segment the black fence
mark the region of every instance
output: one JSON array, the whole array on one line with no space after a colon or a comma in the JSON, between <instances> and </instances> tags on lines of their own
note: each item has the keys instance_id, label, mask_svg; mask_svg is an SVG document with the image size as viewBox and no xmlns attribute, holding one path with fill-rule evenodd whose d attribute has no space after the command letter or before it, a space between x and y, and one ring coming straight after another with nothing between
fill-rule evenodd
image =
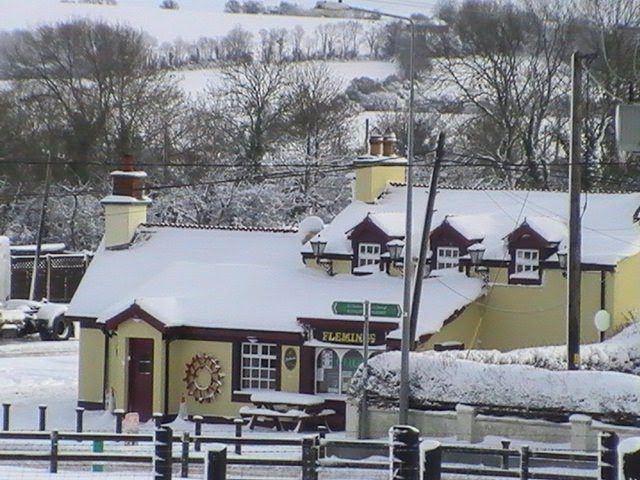
<instances>
[{"instance_id":1,"label":"black fence","mask_svg":"<svg viewBox=\"0 0 640 480\"><path fill-rule=\"evenodd\" d=\"M155 471L155 479L171 479L172 471L179 470L175 478L225 479L230 466L278 467L293 467L298 472L295 478L306 480L345 478L349 470L366 470L376 474L375 478L397 478L421 480L438 480L463 475L479 478L507 478L553 480L617 480L615 435L608 432L601 437L600 450L596 453L574 451L533 449L525 446L515 449L504 442L501 449L481 446L442 445L437 442L423 442L423 465L416 464L421 457L413 450L420 444L398 436L391 442L395 452L389 456L390 443L383 441L360 441L329 438L323 433L287 437L277 436L242 436L242 422L237 422L235 436L197 435L185 432L177 437L168 427L158 427L155 433L139 434L43 431L0 431L0 462L44 462L51 473L57 473L61 466L72 468L74 464L107 464L112 468L125 469L132 465L147 465L150 473ZM256 455L256 446L270 446L281 452L283 447L289 447L287 455ZM137 445L132 453L121 445ZM28 450L21 451L21 441L28 446ZM193 476L193 467L198 467L197 476Z\"/></svg>"},{"instance_id":2,"label":"black fence","mask_svg":"<svg viewBox=\"0 0 640 480\"><path fill-rule=\"evenodd\" d=\"M41 256L38 263L36 287L34 294L35 301L46 297L49 301L55 302L68 303L76 290L92 258L92 254L75 253L71 254L46 254ZM28 300L29 296L35 258L33 255L11 255L11 298Z\"/></svg>"}]
</instances>

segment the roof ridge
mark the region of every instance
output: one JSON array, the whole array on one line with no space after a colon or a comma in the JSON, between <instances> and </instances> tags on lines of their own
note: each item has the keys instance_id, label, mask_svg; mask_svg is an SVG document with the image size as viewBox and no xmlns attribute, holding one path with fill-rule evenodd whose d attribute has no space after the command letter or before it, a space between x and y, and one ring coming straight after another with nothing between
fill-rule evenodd
<instances>
[{"instance_id":1,"label":"roof ridge","mask_svg":"<svg viewBox=\"0 0 640 480\"><path fill-rule=\"evenodd\" d=\"M143 227L178 228L187 229L214 230L239 231L253 231L260 232L283 233L297 233L298 229L294 227L284 228L249 226L250 227L242 226L210 225L191 223L180 223L158 222L154 222L150 223L144 223L140 225Z\"/></svg>"},{"instance_id":2,"label":"roof ridge","mask_svg":"<svg viewBox=\"0 0 640 480\"><path fill-rule=\"evenodd\" d=\"M447 186L438 186L438 190L460 190L483 191L509 191L536 192L567 193L567 189L557 188L545 189L535 188L513 187L511 188L495 186L484 187L480 186L473 187L457 186ZM602 188L598 188L590 191L583 191L582 194L633 194L638 192L631 190L607 190ZM392 182L387 183L393 187L407 187L407 182ZM429 185L422 183L414 183L413 186L420 188L428 188Z\"/></svg>"}]
</instances>

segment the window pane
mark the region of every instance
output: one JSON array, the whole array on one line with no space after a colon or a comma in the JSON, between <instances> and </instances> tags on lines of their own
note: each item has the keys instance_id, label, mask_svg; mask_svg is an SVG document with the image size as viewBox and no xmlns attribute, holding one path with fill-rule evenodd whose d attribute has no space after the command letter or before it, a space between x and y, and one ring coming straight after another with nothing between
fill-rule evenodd
<instances>
[{"instance_id":1,"label":"window pane","mask_svg":"<svg viewBox=\"0 0 640 480\"><path fill-rule=\"evenodd\" d=\"M271 344L249 343L242 343L242 356L241 383L242 388L261 389L276 389L276 381L277 367L276 363L277 357L277 345Z\"/></svg>"},{"instance_id":2,"label":"window pane","mask_svg":"<svg viewBox=\"0 0 640 480\"><path fill-rule=\"evenodd\" d=\"M339 375L340 365L337 353L331 349L324 349L318 354L316 365L316 391L319 393L340 393L339 388Z\"/></svg>"},{"instance_id":3,"label":"window pane","mask_svg":"<svg viewBox=\"0 0 640 480\"><path fill-rule=\"evenodd\" d=\"M363 361L363 355L359 351L355 350L350 350L343 356L342 363L342 370L341 374L342 380L342 393L346 393L348 389L352 376Z\"/></svg>"}]
</instances>

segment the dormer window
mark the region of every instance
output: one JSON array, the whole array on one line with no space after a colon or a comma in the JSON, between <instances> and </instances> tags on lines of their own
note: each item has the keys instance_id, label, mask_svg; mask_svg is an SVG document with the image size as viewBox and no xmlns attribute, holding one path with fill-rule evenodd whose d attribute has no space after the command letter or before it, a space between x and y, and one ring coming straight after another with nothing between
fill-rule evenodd
<instances>
[{"instance_id":1,"label":"dormer window","mask_svg":"<svg viewBox=\"0 0 640 480\"><path fill-rule=\"evenodd\" d=\"M540 261L540 252L536 249L515 249L515 258L514 273L512 274L512 278L527 279L540 279L540 273L539 269Z\"/></svg>"},{"instance_id":2,"label":"dormer window","mask_svg":"<svg viewBox=\"0 0 640 480\"><path fill-rule=\"evenodd\" d=\"M358 250L358 266L361 267L362 266L379 264L381 257L381 245L376 243L366 243L362 242L364 243L359 243Z\"/></svg>"},{"instance_id":3,"label":"dormer window","mask_svg":"<svg viewBox=\"0 0 640 480\"><path fill-rule=\"evenodd\" d=\"M458 247L446 246L448 247L437 247L436 254L436 269L441 269L458 268L459 263L460 251Z\"/></svg>"}]
</instances>

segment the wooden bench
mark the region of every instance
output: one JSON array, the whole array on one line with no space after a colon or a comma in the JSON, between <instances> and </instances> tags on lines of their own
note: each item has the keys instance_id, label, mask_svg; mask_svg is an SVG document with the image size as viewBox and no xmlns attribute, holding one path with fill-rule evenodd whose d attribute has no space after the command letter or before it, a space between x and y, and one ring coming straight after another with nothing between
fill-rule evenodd
<instances>
[{"instance_id":1,"label":"wooden bench","mask_svg":"<svg viewBox=\"0 0 640 480\"><path fill-rule=\"evenodd\" d=\"M303 427L321 424L328 428L327 417L335 414L335 410L322 408L325 399L312 395L281 392L258 392L251 395L252 406L242 406L239 413L242 417L249 419L248 427L253 430L256 424L273 424L278 431L285 430L288 425L292 425L295 432L301 431Z\"/></svg>"}]
</instances>

